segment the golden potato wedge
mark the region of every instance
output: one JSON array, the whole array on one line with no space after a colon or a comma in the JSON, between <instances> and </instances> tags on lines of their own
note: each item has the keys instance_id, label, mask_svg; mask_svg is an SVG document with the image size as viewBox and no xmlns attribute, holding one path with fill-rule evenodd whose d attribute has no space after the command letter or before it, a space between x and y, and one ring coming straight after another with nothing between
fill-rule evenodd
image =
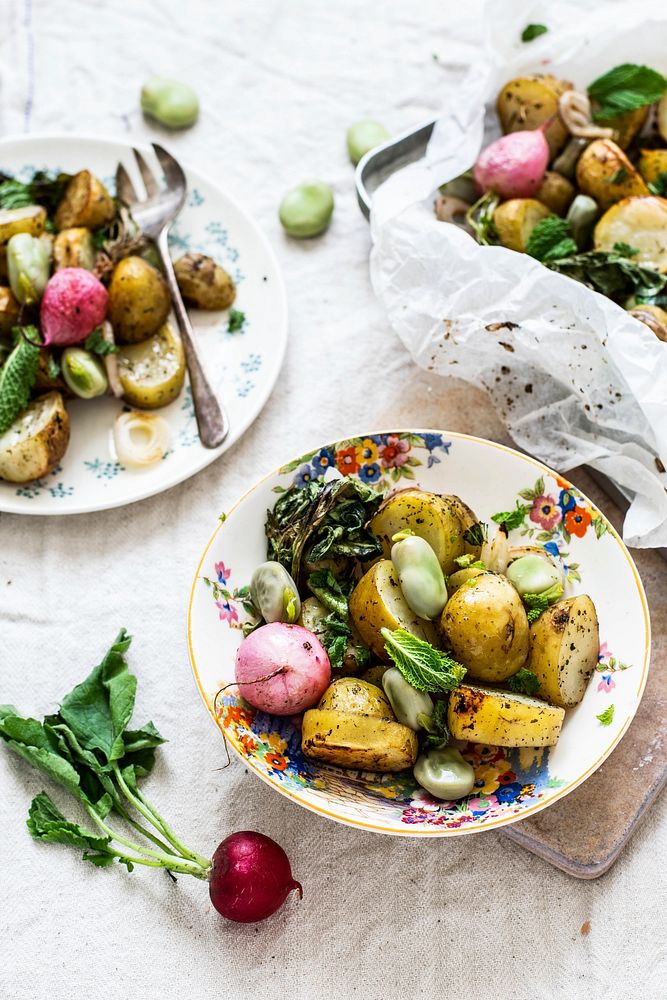
<instances>
[{"instance_id":1,"label":"golden potato wedge","mask_svg":"<svg viewBox=\"0 0 667 1000\"><path fill-rule=\"evenodd\" d=\"M19 312L19 304L12 293L10 288L4 286L0 288L0 335L7 335L11 334L13 328L17 323Z\"/></svg>"},{"instance_id":2,"label":"golden potato wedge","mask_svg":"<svg viewBox=\"0 0 667 1000\"><path fill-rule=\"evenodd\" d=\"M343 677L333 681L323 694L318 705L318 709L358 714L391 720L395 718L391 705L381 688L370 682L355 678Z\"/></svg>"},{"instance_id":3,"label":"golden potato wedge","mask_svg":"<svg viewBox=\"0 0 667 1000\"><path fill-rule=\"evenodd\" d=\"M529 650L529 628L525 608L517 592L505 577L490 573L484 573L471 579L454 591L447 603L441 617L441 627L455 656L467 669L470 677L491 682L501 682L515 673L525 664Z\"/></svg>"},{"instance_id":4,"label":"golden potato wedge","mask_svg":"<svg viewBox=\"0 0 667 1000\"><path fill-rule=\"evenodd\" d=\"M212 257L199 253L187 253L174 263L174 269L181 294L187 303L201 309L210 310L224 310L232 305L236 296L236 287L231 277Z\"/></svg>"},{"instance_id":5,"label":"golden potato wedge","mask_svg":"<svg viewBox=\"0 0 667 1000\"><path fill-rule=\"evenodd\" d=\"M667 199L655 196L625 198L608 209L598 222L594 231L594 245L597 250L612 250L616 243L625 242L639 251L632 259L635 263L642 264L662 272L667 272Z\"/></svg>"},{"instance_id":6,"label":"golden potato wedge","mask_svg":"<svg viewBox=\"0 0 667 1000\"><path fill-rule=\"evenodd\" d=\"M95 268L96 254L91 231L84 227L76 227L62 230L56 235L53 246L54 265L56 270L67 267L79 267L91 271Z\"/></svg>"},{"instance_id":7,"label":"golden potato wedge","mask_svg":"<svg viewBox=\"0 0 667 1000\"><path fill-rule=\"evenodd\" d=\"M574 707L583 697L590 677L598 662L599 646L599 628L595 606L590 597L584 594L557 602L547 609L530 627L530 651L527 668L535 673L541 685L536 695L552 704L565 708Z\"/></svg>"},{"instance_id":8,"label":"golden potato wedge","mask_svg":"<svg viewBox=\"0 0 667 1000\"><path fill-rule=\"evenodd\" d=\"M462 685L451 692L448 708L448 727L452 736L456 739L494 746L517 747L547 747L557 744L565 714L564 709L525 695L477 686Z\"/></svg>"},{"instance_id":9,"label":"golden potato wedge","mask_svg":"<svg viewBox=\"0 0 667 1000\"><path fill-rule=\"evenodd\" d=\"M471 580L483 574L486 570L480 568L466 567L449 576L447 581L447 585L450 596L461 586Z\"/></svg>"},{"instance_id":10,"label":"golden potato wedge","mask_svg":"<svg viewBox=\"0 0 667 1000\"><path fill-rule=\"evenodd\" d=\"M411 609L403 597L397 574L391 561L383 559L375 563L358 582L350 597L349 606L351 619L361 638L377 657L385 662L389 662L380 628L388 628L392 631L401 628L433 644L437 644L437 632L431 623L419 618Z\"/></svg>"},{"instance_id":11,"label":"golden potato wedge","mask_svg":"<svg viewBox=\"0 0 667 1000\"><path fill-rule=\"evenodd\" d=\"M169 324L165 324L153 337L139 343L122 346L117 355L118 374L123 390L123 399L132 406L145 409L156 409L166 406L176 398L182 389L185 373L185 356L181 340Z\"/></svg>"},{"instance_id":12,"label":"golden potato wedge","mask_svg":"<svg viewBox=\"0 0 667 1000\"><path fill-rule=\"evenodd\" d=\"M319 709L310 709L304 714L302 728L302 753L309 759L346 768L378 772L388 772L404 770L414 765L418 754L418 743L417 734L406 726L388 719L353 713Z\"/></svg>"},{"instance_id":13,"label":"golden potato wedge","mask_svg":"<svg viewBox=\"0 0 667 1000\"><path fill-rule=\"evenodd\" d=\"M497 99L497 111L502 128L505 133L536 129L553 117L553 120L544 133L549 146L551 160L558 153L568 139L570 134L558 115L560 94L573 89L573 84L550 75L537 75L521 77L510 80L501 90Z\"/></svg>"},{"instance_id":14,"label":"golden potato wedge","mask_svg":"<svg viewBox=\"0 0 667 1000\"><path fill-rule=\"evenodd\" d=\"M137 256L130 256L121 260L114 269L109 287L108 315L117 341L125 343L135 343L145 339L155 333L167 319L171 306L171 298L166 282L160 273L146 261Z\"/></svg>"},{"instance_id":15,"label":"golden potato wedge","mask_svg":"<svg viewBox=\"0 0 667 1000\"><path fill-rule=\"evenodd\" d=\"M642 304L634 307L629 310L630 314L648 327L662 342L667 342L667 312L658 306L647 304Z\"/></svg>"},{"instance_id":16,"label":"golden potato wedge","mask_svg":"<svg viewBox=\"0 0 667 1000\"><path fill-rule=\"evenodd\" d=\"M667 149L641 149L640 156L637 166L642 177L646 182L655 184L658 180L661 174L667 175Z\"/></svg>"},{"instance_id":17,"label":"golden potato wedge","mask_svg":"<svg viewBox=\"0 0 667 1000\"><path fill-rule=\"evenodd\" d=\"M69 443L70 429L69 418L60 393L54 391L33 400L4 434L0 436L0 478L13 482L22 483L41 478L49 473L63 457Z\"/></svg>"},{"instance_id":18,"label":"golden potato wedge","mask_svg":"<svg viewBox=\"0 0 667 1000\"><path fill-rule=\"evenodd\" d=\"M37 237L43 233L47 217L46 209L40 206L35 205L22 208L0 210L0 244L6 244L11 237L19 233L25 233Z\"/></svg>"},{"instance_id":19,"label":"golden potato wedge","mask_svg":"<svg viewBox=\"0 0 667 1000\"><path fill-rule=\"evenodd\" d=\"M576 190L572 182L561 174L554 171L546 171L543 181L534 197L556 215L565 216L576 194Z\"/></svg>"},{"instance_id":20,"label":"golden potato wedge","mask_svg":"<svg viewBox=\"0 0 667 1000\"><path fill-rule=\"evenodd\" d=\"M54 217L55 226L59 230L78 227L85 227L92 230L103 226L114 219L116 212L115 203L104 185L89 170L82 170L71 178L57 207Z\"/></svg>"},{"instance_id":21,"label":"golden potato wedge","mask_svg":"<svg viewBox=\"0 0 667 1000\"><path fill-rule=\"evenodd\" d=\"M646 196L650 193L643 179L620 147L610 139L596 139L584 150L577 163L576 174L577 184L581 192L593 198L603 210L624 199L634 196Z\"/></svg>"},{"instance_id":22,"label":"golden potato wedge","mask_svg":"<svg viewBox=\"0 0 667 1000\"><path fill-rule=\"evenodd\" d=\"M458 517L439 495L415 488L409 488L393 494L380 507L370 523L370 528L380 540L386 557L390 556L393 535L406 529L423 538L432 546L445 574L451 572L456 568L454 559L464 553L463 527Z\"/></svg>"},{"instance_id":23,"label":"golden potato wedge","mask_svg":"<svg viewBox=\"0 0 667 1000\"><path fill-rule=\"evenodd\" d=\"M493 220L501 244L510 249L520 252L526 251L528 241L533 230L538 223L552 214L548 208L538 200L530 198L522 199L517 198L503 202L496 209L493 215Z\"/></svg>"}]
</instances>

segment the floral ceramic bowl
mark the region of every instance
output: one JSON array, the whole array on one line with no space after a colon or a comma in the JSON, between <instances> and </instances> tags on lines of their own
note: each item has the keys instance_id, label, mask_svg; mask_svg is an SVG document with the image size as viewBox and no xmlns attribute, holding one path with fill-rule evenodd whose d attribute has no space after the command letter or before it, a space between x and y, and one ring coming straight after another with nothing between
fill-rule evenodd
<instances>
[{"instance_id":1,"label":"floral ceramic bowl","mask_svg":"<svg viewBox=\"0 0 667 1000\"><path fill-rule=\"evenodd\" d=\"M644 690L649 665L650 627L646 598L637 571L623 542L598 509L564 479L535 460L492 442L457 434L429 431L397 431L361 436L325 445L268 475L223 516L201 558L192 588L188 624L190 653L196 681L207 707L230 745L253 771L285 796L314 811L348 824L389 834L451 836L506 825L541 810L566 795L596 770L618 743L632 720ZM246 612L234 593L249 582L254 567L266 558L264 528L266 511L286 487L322 477L330 467L386 491L414 484L432 491L459 494L483 520L520 502L524 512L523 524L511 534L513 541L540 545L562 561L568 584L566 593L589 592L597 607L602 641L597 669L580 704L567 713L558 745L547 750L511 749L469 744L462 752L475 768L476 786L470 797L454 803L435 800L416 784L410 772L382 775L315 765L302 757L299 730L293 720L269 716L248 706L230 689L215 702L217 691L234 680L234 660Z\"/></svg>"}]
</instances>

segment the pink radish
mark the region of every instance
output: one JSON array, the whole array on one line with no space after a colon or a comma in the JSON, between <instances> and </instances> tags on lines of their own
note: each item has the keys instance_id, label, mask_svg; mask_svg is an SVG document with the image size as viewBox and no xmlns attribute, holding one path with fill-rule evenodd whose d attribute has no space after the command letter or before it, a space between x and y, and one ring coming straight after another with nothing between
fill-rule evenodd
<instances>
[{"instance_id":1,"label":"pink radish","mask_svg":"<svg viewBox=\"0 0 667 1000\"><path fill-rule=\"evenodd\" d=\"M493 191L505 199L532 197L540 187L549 161L549 148L543 133L544 125L540 129L512 132L499 138L493 142L480 153L473 172L474 178L482 193Z\"/></svg>"},{"instance_id":2,"label":"pink radish","mask_svg":"<svg viewBox=\"0 0 667 1000\"><path fill-rule=\"evenodd\" d=\"M40 312L40 325L45 345L67 346L83 342L90 333L105 320L108 298L107 290L92 273L82 268L63 268L55 273L48 281L42 298Z\"/></svg>"},{"instance_id":3,"label":"pink radish","mask_svg":"<svg viewBox=\"0 0 667 1000\"><path fill-rule=\"evenodd\" d=\"M274 621L257 629L245 638L237 651L235 673L240 695L251 705L270 714L289 715L301 712L317 703L331 681L331 668L327 652L314 634L301 626Z\"/></svg>"},{"instance_id":4,"label":"pink radish","mask_svg":"<svg viewBox=\"0 0 667 1000\"><path fill-rule=\"evenodd\" d=\"M221 842L213 856L213 865L209 878L209 893L213 906L223 917L238 922L253 922L266 919L282 906L290 892L297 890L301 899L303 895L301 884L293 879L289 860L283 849L273 840L257 832L243 831L231 835Z\"/></svg>"}]
</instances>

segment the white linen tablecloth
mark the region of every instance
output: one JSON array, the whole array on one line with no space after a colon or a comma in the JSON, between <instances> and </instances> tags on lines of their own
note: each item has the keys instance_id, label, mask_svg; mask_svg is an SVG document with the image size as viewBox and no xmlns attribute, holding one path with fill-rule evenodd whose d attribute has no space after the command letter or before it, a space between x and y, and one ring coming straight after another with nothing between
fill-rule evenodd
<instances>
[{"instance_id":1,"label":"white linen tablecloth","mask_svg":"<svg viewBox=\"0 0 667 1000\"><path fill-rule=\"evenodd\" d=\"M226 0L2 0L0 132L63 130L158 139L208 173L252 211L278 251L290 299L290 342L282 376L264 412L243 439L210 469L167 493L128 508L66 519L0 516L0 698L40 717L95 664L121 624L136 636L129 656L140 681L137 718L151 717L170 740L149 783L150 796L188 842L205 854L234 829L258 829L279 840L305 890L270 921L254 926L227 924L212 911L204 884L181 877L176 886L162 873L89 868L72 849L34 844L24 825L30 798L48 784L19 759L0 751L1 997L7 1000L133 998L385 998L412 997L517 1000L664 996L665 966L664 903L667 802L658 802L612 872L596 882L577 882L491 832L444 841L404 841L342 827L294 806L248 773L238 761L223 771L223 747L191 680L185 633L187 595L198 558L220 512L266 470L325 439L383 426L431 426L504 436L481 394L418 372L383 320L368 283L369 232L357 206L343 137L349 122L371 115L396 132L436 112L442 68L432 53L446 52L447 24L461 16L461 4L433 0L362 5L354 0ZM308 174L330 180L338 200L331 230L319 241L295 242L282 236L275 210L284 191ZM140 84L154 72L179 77L195 85L202 102L201 122L190 131L168 137L144 123L138 110Z\"/></svg>"}]
</instances>

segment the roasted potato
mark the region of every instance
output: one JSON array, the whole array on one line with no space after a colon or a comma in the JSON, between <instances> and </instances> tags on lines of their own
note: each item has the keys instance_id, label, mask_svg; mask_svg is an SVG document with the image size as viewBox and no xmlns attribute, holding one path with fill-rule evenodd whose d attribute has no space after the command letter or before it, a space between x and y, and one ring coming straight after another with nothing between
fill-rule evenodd
<instances>
[{"instance_id":1,"label":"roasted potato","mask_svg":"<svg viewBox=\"0 0 667 1000\"><path fill-rule=\"evenodd\" d=\"M381 686L383 674L391 667L387 664L377 664L368 668L360 675L360 679L377 686Z\"/></svg>"},{"instance_id":2,"label":"roasted potato","mask_svg":"<svg viewBox=\"0 0 667 1000\"><path fill-rule=\"evenodd\" d=\"M630 314L644 324L662 341L667 343L667 312L660 307L649 304L644 305L637 305L629 310Z\"/></svg>"},{"instance_id":3,"label":"roasted potato","mask_svg":"<svg viewBox=\"0 0 667 1000\"><path fill-rule=\"evenodd\" d=\"M318 705L319 709L368 715L391 720L396 719L389 701L381 688L373 683L356 678L342 677L332 682L323 695Z\"/></svg>"},{"instance_id":4,"label":"roasted potato","mask_svg":"<svg viewBox=\"0 0 667 1000\"><path fill-rule=\"evenodd\" d=\"M667 142L667 94L664 94L658 103L657 107L656 120L659 134L664 141Z\"/></svg>"},{"instance_id":5,"label":"roasted potato","mask_svg":"<svg viewBox=\"0 0 667 1000\"><path fill-rule=\"evenodd\" d=\"M441 617L441 627L455 656L467 669L470 677L491 682L501 682L515 673L525 664L529 650L529 629L526 612L518 593L504 577L489 573L483 573L459 587L449 598Z\"/></svg>"},{"instance_id":6,"label":"roasted potato","mask_svg":"<svg viewBox=\"0 0 667 1000\"><path fill-rule=\"evenodd\" d=\"M578 160L576 171L577 184L581 192L590 196L598 203L602 210L608 209L611 205L633 196L646 196L650 193L643 179L620 147L610 139L597 139L586 148Z\"/></svg>"},{"instance_id":7,"label":"roasted potato","mask_svg":"<svg viewBox=\"0 0 667 1000\"><path fill-rule=\"evenodd\" d=\"M34 205L23 208L0 210L0 244L6 244L11 237L19 233L25 233L36 237L42 235L47 218L47 211L41 206Z\"/></svg>"},{"instance_id":8,"label":"roasted potato","mask_svg":"<svg viewBox=\"0 0 667 1000\"><path fill-rule=\"evenodd\" d=\"M470 580L483 574L486 570L476 567L467 567L457 571L448 577L447 584L448 590L450 595L461 586Z\"/></svg>"},{"instance_id":9,"label":"roasted potato","mask_svg":"<svg viewBox=\"0 0 667 1000\"><path fill-rule=\"evenodd\" d=\"M573 89L573 84L548 75L536 75L511 79L500 91L497 101L497 111L504 133L535 129L554 118L544 133L549 145L551 159L559 152L569 137L569 132L558 115L560 94Z\"/></svg>"},{"instance_id":10,"label":"roasted potato","mask_svg":"<svg viewBox=\"0 0 667 1000\"><path fill-rule=\"evenodd\" d=\"M448 728L455 739L494 746L517 747L541 747L552 746L557 743L565 714L564 709L525 695L470 685L462 685L451 692L448 708Z\"/></svg>"},{"instance_id":11,"label":"roasted potato","mask_svg":"<svg viewBox=\"0 0 667 1000\"><path fill-rule=\"evenodd\" d=\"M71 178L57 207L54 217L55 226L59 230L77 227L85 227L92 230L103 226L112 220L116 213L114 201L104 185L89 170L82 170Z\"/></svg>"},{"instance_id":12,"label":"roasted potato","mask_svg":"<svg viewBox=\"0 0 667 1000\"><path fill-rule=\"evenodd\" d=\"M667 149L663 148L661 149L642 149L638 163L638 169L643 179L648 183L656 183L659 179L661 174L667 175Z\"/></svg>"},{"instance_id":13,"label":"roasted potato","mask_svg":"<svg viewBox=\"0 0 667 1000\"><path fill-rule=\"evenodd\" d=\"M414 488L408 488L391 495L380 507L370 523L370 528L380 540L386 557L390 556L393 534L408 529L426 540L435 551L444 573L451 573L456 567L454 559L464 553L463 527L458 517L439 495Z\"/></svg>"},{"instance_id":14,"label":"roasted potato","mask_svg":"<svg viewBox=\"0 0 667 1000\"><path fill-rule=\"evenodd\" d=\"M70 431L69 419L60 393L54 391L33 400L4 434L0 436L0 478L18 483L22 483L41 478L51 472L64 455L69 441Z\"/></svg>"},{"instance_id":15,"label":"roasted potato","mask_svg":"<svg viewBox=\"0 0 667 1000\"><path fill-rule=\"evenodd\" d=\"M357 584L350 597L349 608L352 621L362 639L377 657L385 662L389 661L380 629L384 627L393 630L403 628L419 638L435 644L437 637L436 631L430 622L421 619L411 610L402 593L396 572L390 560L380 560L371 567Z\"/></svg>"},{"instance_id":16,"label":"roasted potato","mask_svg":"<svg viewBox=\"0 0 667 1000\"><path fill-rule=\"evenodd\" d=\"M19 312L19 304L15 298L9 287L0 287L0 335L9 335L14 327L17 323Z\"/></svg>"},{"instance_id":17,"label":"roasted potato","mask_svg":"<svg viewBox=\"0 0 667 1000\"><path fill-rule=\"evenodd\" d=\"M67 267L79 267L91 271L95 268L96 254L91 231L84 227L75 227L61 230L55 238L53 246L54 265L56 270Z\"/></svg>"},{"instance_id":18,"label":"roasted potato","mask_svg":"<svg viewBox=\"0 0 667 1000\"><path fill-rule=\"evenodd\" d=\"M594 231L594 244L596 250L611 251L617 242L627 243L639 251L632 259L634 263L642 264L662 272L667 272L667 199L656 196L627 198L613 205L598 222Z\"/></svg>"},{"instance_id":19,"label":"roasted potato","mask_svg":"<svg viewBox=\"0 0 667 1000\"><path fill-rule=\"evenodd\" d=\"M647 119L649 111L649 105L625 112L611 118L599 119L596 124L613 128L615 132L615 142L623 149L627 149L643 127Z\"/></svg>"},{"instance_id":20,"label":"roasted potato","mask_svg":"<svg viewBox=\"0 0 667 1000\"><path fill-rule=\"evenodd\" d=\"M165 324L154 336L142 342L121 347L117 355L118 374L123 390L123 399L131 405L144 409L157 409L165 406L178 396L182 388L185 375L185 358L182 341L169 324Z\"/></svg>"},{"instance_id":21,"label":"roasted potato","mask_svg":"<svg viewBox=\"0 0 667 1000\"><path fill-rule=\"evenodd\" d=\"M199 253L187 253L174 263L174 269L181 294L188 304L206 310L224 310L232 305L236 296L236 287L230 275L209 256Z\"/></svg>"},{"instance_id":22,"label":"roasted potato","mask_svg":"<svg viewBox=\"0 0 667 1000\"><path fill-rule=\"evenodd\" d=\"M117 341L125 343L135 343L145 339L155 333L167 319L171 305L170 293L163 277L155 268L138 256L130 256L121 260L114 269L109 287L109 297L108 314Z\"/></svg>"},{"instance_id":23,"label":"roasted potato","mask_svg":"<svg viewBox=\"0 0 667 1000\"><path fill-rule=\"evenodd\" d=\"M575 196L576 191L572 182L561 174L554 171L547 171L541 184L534 197L554 213L560 216L565 216Z\"/></svg>"},{"instance_id":24,"label":"roasted potato","mask_svg":"<svg viewBox=\"0 0 667 1000\"><path fill-rule=\"evenodd\" d=\"M538 200L530 198L514 198L501 203L496 209L493 215L493 220L501 244L510 249L520 252L525 252L531 233L538 223L552 214L548 208Z\"/></svg>"},{"instance_id":25,"label":"roasted potato","mask_svg":"<svg viewBox=\"0 0 667 1000\"><path fill-rule=\"evenodd\" d=\"M461 498L456 495L443 494L440 498L459 521L463 530L463 554L471 554L478 558L481 550L481 544L476 544L469 541L465 538L465 532L479 522L478 516Z\"/></svg>"},{"instance_id":26,"label":"roasted potato","mask_svg":"<svg viewBox=\"0 0 667 1000\"><path fill-rule=\"evenodd\" d=\"M566 709L575 706L583 697L590 677L598 662L599 646L599 630L596 609L590 597L584 594L557 602L547 609L530 627L530 651L527 666L541 681L537 696Z\"/></svg>"}]
</instances>

